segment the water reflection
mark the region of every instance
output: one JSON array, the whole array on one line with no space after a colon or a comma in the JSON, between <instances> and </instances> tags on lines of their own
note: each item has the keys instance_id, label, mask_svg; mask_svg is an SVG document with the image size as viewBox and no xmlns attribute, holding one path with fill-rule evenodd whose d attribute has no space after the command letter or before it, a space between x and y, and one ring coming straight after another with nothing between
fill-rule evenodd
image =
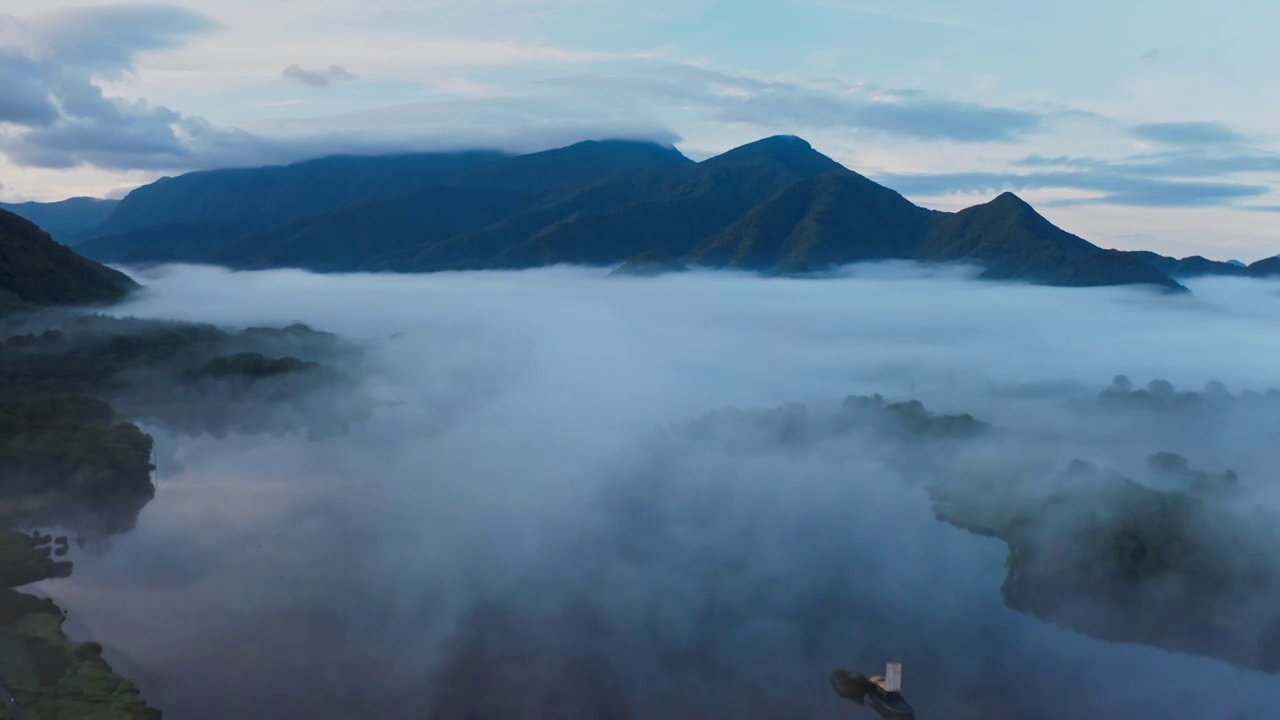
<instances>
[{"instance_id":1,"label":"water reflection","mask_svg":"<svg viewBox=\"0 0 1280 720\"><path fill-rule=\"evenodd\" d=\"M437 504L451 482L483 482L491 469L478 460L470 477L360 475L359 435L333 442L161 438L170 469L134 531L97 550L73 550L77 573L41 587L71 611L72 625L105 644L109 661L134 676L152 703L174 718L337 716L359 714L389 717L600 717L823 716L840 707L826 683L832 666L875 667L891 656L911 667L910 696L920 718L1232 717L1231 712L1262 712L1280 699L1276 678L1231 669L1221 663L1088 639L1009 611L1000 604L1006 550L1000 542L974 537L934 521L922 493L852 484L845 492L818 491L850 467L815 463L790 466L790 508L776 504L778 461L744 469L729 458L706 458L675 468L683 482L734 472L740 495L730 521L687 510L691 498L647 498L646 510L662 531L630 527L620 514L555 535L522 530L537 547L514 548L498 528L507 517L502 501L465 519L485 531L460 537ZM907 556L894 556L883 540L892 533L911 537Z\"/></svg>"}]
</instances>

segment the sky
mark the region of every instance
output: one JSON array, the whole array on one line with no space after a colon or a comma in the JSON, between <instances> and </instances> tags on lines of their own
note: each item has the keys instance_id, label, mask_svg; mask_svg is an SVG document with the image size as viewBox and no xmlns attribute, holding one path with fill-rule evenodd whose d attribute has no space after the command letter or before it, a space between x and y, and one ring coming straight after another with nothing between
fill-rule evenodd
<instances>
[{"instance_id":1,"label":"sky","mask_svg":"<svg viewBox=\"0 0 1280 720\"><path fill-rule=\"evenodd\" d=\"M1280 101L1271 90L1280 52L1269 33L1280 24L1280 4L1258 0L1236 0L1229 11L1208 0L1030 3L1019 0L645 0L257 0L149 4L57 0L0 2L0 201L54 200L77 195L117 196L159 177L204 168L288 162L335 152L368 153L486 146L528 152L586 139L621 137L667 141L697 160L771 134L797 134L839 161L929 207L955 211L1011 189L1056 223L1105 247L1251 261L1280 252L1280 140Z\"/></svg>"}]
</instances>

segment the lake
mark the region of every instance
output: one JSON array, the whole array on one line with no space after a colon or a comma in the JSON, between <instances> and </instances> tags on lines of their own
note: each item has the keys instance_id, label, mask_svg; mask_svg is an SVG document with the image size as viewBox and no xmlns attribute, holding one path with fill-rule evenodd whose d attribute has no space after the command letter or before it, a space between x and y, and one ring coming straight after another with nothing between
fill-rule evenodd
<instances>
[{"instance_id":1,"label":"lake","mask_svg":"<svg viewBox=\"0 0 1280 720\"><path fill-rule=\"evenodd\" d=\"M1280 679L1210 660L1094 640L1008 610L1000 602L1006 547L936 522L918 478L904 476L885 448L858 434L793 445L763 443L749 431L708 445L682 436L677 425L716 409L834 401L854 393L920 398L932 408L1016 424L1028 447L984 450L1123 463L1154 435L1137 431L1127 442L1104 442L1049 405L998 400L993 386L1065 379L1099 389L1116 373L1264 390L1279 343L1272 287L1252 283L1195 285L1197 300L1156 298L1131 290L1083 291L996 285L913 270L813 281L760 280L729 275L609 281L579 270L388 277L225 272L204 268L167 268L142 278L153 291L117 313L244 325L301 322L367 342L371 353L360 366L365 393L379 403L370 419L340 437L183 437L157 429L158 493L131 532L73 553L74 575L38 586L69 611L68 632L104 643L107 658L171 718L392 717L874 717L835 698L827 678L836 667L880 673L886 660L904 662L904 691L922 718L1256 718L1280 704ZM1240 468L1266 467L1277 453L1262 430L1186 452L1215 461L1227 446Z\"/></svg>"}]
</instances>

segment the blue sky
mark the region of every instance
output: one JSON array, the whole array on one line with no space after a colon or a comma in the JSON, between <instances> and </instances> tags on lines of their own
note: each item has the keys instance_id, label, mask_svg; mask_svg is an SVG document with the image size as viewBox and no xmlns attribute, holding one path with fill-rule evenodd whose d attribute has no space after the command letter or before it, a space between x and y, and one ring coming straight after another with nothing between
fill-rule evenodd
<instances>
[{"instance_id":1,"label":"blue sky","mask_svg":"<svg viewBox=\"0 0 1280 720\"><path fill-rule=\"evenodd\" d=\"M285 162L319 154L485 146L531 151L591 137L624 136L668 140L696 159L778 132L799 135L830 156L928 206L955 210L1013 189L1062 226L1102 245L1251 260L1280 252L1280 108L1271 77L1280 59L1272 34L1280 24L1280 3L1236 0L1229 7L1199 0L1045 3L1005 0L797 0L648 0L254 0L152 4L0 1L0 200L115 194L163 175L207 167Z\"/></svg>"}]
</instances>

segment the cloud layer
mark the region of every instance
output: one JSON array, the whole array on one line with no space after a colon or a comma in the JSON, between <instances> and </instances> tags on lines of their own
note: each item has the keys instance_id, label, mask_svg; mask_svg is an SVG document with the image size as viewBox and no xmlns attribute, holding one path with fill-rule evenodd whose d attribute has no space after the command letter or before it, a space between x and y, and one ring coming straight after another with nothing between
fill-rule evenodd
<instances>
[{"instance_id":1,"label":"cloud layer","mask_svg":"<svg viewBox=\"0 0 1280 720\"><path fill-rule=\"evenodd\" d=\"M319 70L307 70L296 64L292 64L282 71L282 77L287 80L317 88L327 87L335 83L354 80L355 76L344 67L340 65L332 65L327 68Z\"/></svg>"},{"instance_id":2,"label":"cloud layer","mask_svg":"<svg viewBox=\"0 0 1280 720\"><path fill-rule=\"evenodd\" d=\"M200 14L176 8L145 5L95 7L51 13L26 22L7 18L2 25L7 44L27 52L0 54L0 78L18 91L0 101L0 119L10 124L0 130L0 150L17 164L51 168L73 168L84 164L113 169L151 168L181 166L203 146L221 141L218 133L210 133L200 120L142 100L130 101L105 95L100 82L131 73L140 54L179 47L187 38L214 30L215 24Z\"/></svg>"},{"instance_id":3,"label":"cloud layer","mask_svg":"<svg viewBox=\"0 0 1280 720\"><path fill-rule=\"evenodd\" d=\"M605 136L613 126L637 126L635 108L693 104L704 121L755 126L766 134L777 128L804 130L845 128L928 141L1009 142L1040 130L1046 118L1037 112L984 105L931 95L922 91L800 83L728 74L655 56L621 53L577 53L550 48L517 67L497 54L498 69L510 75L486 98L447 97L372 111L371 119L412 112L417 128L408 133L385 121L359 132L342 115L314 118L312 130L265 134L215 126L204 119L143 100L128 101L106 95L102 82L130 74L145 53L175 49L190 39L218 29L214 22L198 12L165 6L130 5L59 11L29 20L7 19L12 34L27 38L25 53L0 55L0 76L13 91L0 100L0 119L12 125L0 138L0 149L16 164L44 168L74 168L85 164L112 170L192 169L293 160L355 149L378 152L472 146L483 143L506 150L523 143L518 136L530 134L574 140ZM314 70L295 63L281 71L283 80L323 89L355 78L342 64ZM461 54L463 66L481 74L495 59L494 46L484 55ZM673 136L660 120L650 119L643 135L656 138ZM491 121L501 125L503 133L478 130ZM588 76L582 68L600 68Z\"/></svg>"},{"instance_id":4,"label":"cloud layer","mask_svg":"<svg viewBox=\"0 0 1280 720\"><path fill-rule=\"evenodd\" d=\"M1116 373L1197 389L1216 379L1234 390L1265 390L1274 380L1278 286L1239 280L1196 283L1194 296L1171 298L1131 289L1074 290L973 282L966 273L892 264L857 268L841 279L792 281L698 272L645 281L562 268L516 273L317 277L298 272L234 273L208 268L163 268L144 277L152 292L120 313L252 325L301 321L370 341L373 354L361 369L366 391L389 402L369 423L321 444L300 438L160 439L161 488L136 528L98 556L80 556L73 578L47 587L167 713L192 718L349 714L408 717L533 716L571 718L816 717L840 711L825 678L838 665L874 672L889 658L906 661L906 688L921 715L975 720L1013 711L1047 720L1155 715L1175 719L1264 711L1280 699L1274 678L1232 670L1222 663L1089 639L1008 611L999 603L1005 548L934 521L921 487L934 460L955 473L1038 473L1080 457L1128 472L1155 450L1181 451L1196 467L1236 469L1250 487L1265 488L1280 454L1267 424L1237 413L1211 428L1133 417L1082 418L1065 401L1097 393ZM916 445L905 463L890 441L855 428L826 434L805 429L845 395L878 392L894 399L916 397L940 412L971 412L1006 429L998 441L953 450ZM724 416L691 435L685 423L720 408L773 408L797 401L811 405L807 413ZM1274 488L1255 498L1274 508Z\"/></svg>"},{"instance_id":5,"label":"cloud layer","mask_svg":"<svg viewBox=\"0 0 1280 720\"><path fill-rule=\"evenodd\" d=\"M1217 122L1186 122L1182 123L1155 123L1141 124L1132 128L1130 132L1136 138L1164 144L1200 147L1218 145L1232 145L1244 143L1248 138L1225 124Z\"/></svg>"},{"instance_id":6,"label":"cloud layer","mask_svg":"<svg viewBox=\"0 0 1280 720\"><path fill-rule=\"evenodd\" d=\"M1048 157L1035 154L1013 161L1009 172L980 172L884 174L876 178L903 192L933 195L950 193L1018 191L1032 189L1066 189L1090 192L1091 197L1051 202L1047 205L1100 204L1146 207L1185 207L1246 206L1242 202L1272 193L1272 186L1257 182L1259 176L1280 173L1280 154L1241 145L1244 138L1229 129L1210 124L1210 129L1201 128L1201 123L1169 126L1146 126L1148 131L1165 138L1167 144L1186 145L1177 149L1131 155L1117 160L1071 156ZM1229 180L1233 177L1246 177L1253 182Z\"/></svg>"},{"instance_id":7,"label":"cloud layer","mask_svg":"<svg viewBox=\"0 0 1280 720\"><path fill-rule=\"evenodd\" d=\"M929 141L982 142L1009 142L1042 131L1050 117L1037 111L990 106L941 97L915 89L892 89L863 84L764 79L742 74L730 74L699 66L670 64L643 68L617 77L600 75L576 75L557 81L565 86L584 87L607 94L662 95L684 102L696 103L718 121L767 127L787 127L812 130L838 128L868 130L885 136Z\"/></svg>"},{"instance_id":8,"label":"cloud layer","mask_svg":"<svg viewBox=\"0 0 1280 720\"><path fill-rule=\"evenodd\" d=\"M880 175L877 179L902 192L910 194L937 195L955 192L994 193L1035 189L1071 189L1097 193L1090 198L1052 201L1042 204L1049 206L1072 204L1104 204L1146 207L1186 207L1231 205L1240 200L1258 197L1270 193L1269 186L1233 183L1172 180L1131 175L1098 169L1085 171L1052 171L1029 173L963 173L903 175Z\"/></svg>"}]
</instances>

